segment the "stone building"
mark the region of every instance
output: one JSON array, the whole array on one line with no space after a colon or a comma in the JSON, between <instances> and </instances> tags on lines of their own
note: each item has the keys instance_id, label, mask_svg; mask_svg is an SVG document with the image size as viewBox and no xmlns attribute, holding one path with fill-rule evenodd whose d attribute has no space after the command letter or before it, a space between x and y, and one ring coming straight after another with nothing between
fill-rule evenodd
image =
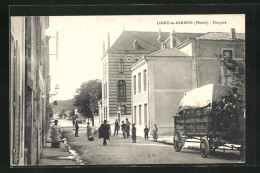
<instances>
[{"instance_id":1,"label":"stone building","mask_svg":"<svg viewBox=\"0 0 260 173\"><path fill-rule=\"evenodd\" d=\"M185 92L204 85L213 83L220 84L230 84L232 81L232 77L230 73L221 67L217 59L216 55L231 56L235 60L242 61L243 63L245 56L244 52L245 46L245 35L240 33L236 33L233 28L230 33L208 33L193 37L190 38L177 45L175 30L169 35L173 37L166 40L165 45L169 45L169 47L162 47L162 50L157 51L149 55L145 56L131 67L132 73L132 108L133 110L132 121L137 124L137 129L143 129L145 125L152 126L155 122L158 126L160 135L173 135L173 117L177 112L181 98Z\"/></svg>"},{"instance_id":2,"label":"stone building","mask_svg":"<svg viewBox=\"0 0 260 173\"><path fill-rule=\"evenodd\" d=\"M159 50L163 47L165 48L171 46L168 43L167 39L172 39L169 36L169 32L151 32L129 31L123 31L114 44L110 48L110 37L108 34L108 40L107 49L103 48L103 55L101 59L103 63L102 95L102 113L101 111L102 120L106 119L109 120L109 116L113 116L117 115L117 110L120 105L123 109L121 111L123 115L132 115L131 96L131 71L129 68L143 56L148 55L154 52ZM176 33L176 46L191 37L201 35L194 33Z\"/></svg>"},{"instance_id":3,"label":"stone building","mask_svg":"<svg viewBox=\"0 0 260 173\"><path fill-rule=\"evenodd\" d=\"M34 165L38 163L40 159L40 153L42 148L46 142L49 123L49 90L50 86L49 65L49 38L45 35L45 31L49 26L49 17L31 16L27 16L25 17L11 17L10 40L10 110L10 165L13 166Z\"/></svg>"}]
</instances>

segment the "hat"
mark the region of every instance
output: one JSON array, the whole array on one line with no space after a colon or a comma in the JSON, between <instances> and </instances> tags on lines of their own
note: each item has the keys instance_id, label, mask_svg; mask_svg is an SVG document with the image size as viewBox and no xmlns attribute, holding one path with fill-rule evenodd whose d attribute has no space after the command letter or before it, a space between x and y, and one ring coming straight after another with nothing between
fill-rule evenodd
<instances>
[{"instance_id":1,"label":"hat","mask_svg":"<svg viewBox=\"0 0 260 173\"><path fill-rule=\"evenodd\" d=\"M235 91L235 93L238 89L236 87L232 87L231 90L231 91Z\"/></svg>"}]
</instances>

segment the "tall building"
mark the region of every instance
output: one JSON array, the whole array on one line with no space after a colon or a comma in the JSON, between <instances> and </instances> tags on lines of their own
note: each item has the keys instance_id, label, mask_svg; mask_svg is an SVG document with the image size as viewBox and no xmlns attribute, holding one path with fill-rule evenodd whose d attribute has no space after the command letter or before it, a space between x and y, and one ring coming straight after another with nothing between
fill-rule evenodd
<instances>
[{"instance_id":1,"label":"tall building","mask_svg":"<svg viewBox=\"0 0 260 173\"><path fill-rule=\"evenodd\" d=\"M109 120L109 116L114 116L117 114L117 110L120 105L123 109L121 111L123 115L132 115L131 96L131 71L129 68L143 56L148 55L154 52L159 50L163 47L165 48L171 46L167 40L171 39L171 38L168 32L151 32L129 31L123 31L114 44L110 48L110 36L108 33L108 39L107 50L103 45L103 56L100 58L103 63L103 68L102 91L102 103L101 122L105 119ZM177 45L181 43L191 37L201 35L194 33L176 33L176 41L175 39Z\"/></svg>"},{"instance_id":2,"label":"tall building","mask_svg":"<svg viewBox=\"0 0 260 173\"><path fill-rule=\"evenodd\" d=\"M46 142L49 123L49 90L50 86L49 65L49 37L44 34L49 25L49 17L33 16L22 17L11 17L10 40L10 110L10 166L36 165L40 159L40 153Z\"/></svg>"},{"instance_id":3,"label":"tall building","mask_svg":"<svg viewBox=\"0 0 260 173\"><path fill-rule=\"evenodd\" d=\"M164 48L149 55L145 56L131 67L132 73L132 101L133 117L132 121L137 124L137 129L143 129L145 125L152 126L154 123L158 125L160 135L173 135L173 117L178 111L179 105L184 93L195 88L208 84L221 84L230 85L232 81L232 74L228 71L221 67L217 59L217 56L229 56L234 60L244 63L245 57L245 34L241 33L235 33L235 29L231 29L231 33L218 32L220 33L206 33L199 36L192 37L177 45L176 42L176 35L174 31L171 34L172 38L168 40L171 43L165 43L171 46L169 48Z\"/></svg>"}]
</instances>

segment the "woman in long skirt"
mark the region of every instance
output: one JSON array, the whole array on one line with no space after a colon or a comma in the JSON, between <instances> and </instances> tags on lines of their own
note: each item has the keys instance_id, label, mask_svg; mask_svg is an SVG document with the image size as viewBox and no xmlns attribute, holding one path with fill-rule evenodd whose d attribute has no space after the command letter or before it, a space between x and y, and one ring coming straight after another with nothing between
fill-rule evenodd
<instances>
[{"instance_id":1,"label":"woman in long skirt","mask_svg":"<svg viewBox=\"0 0 260 173\"><path fill-rule=\"evenodd\" d=\"M153 137L154 141L157 141L158 137L158 129L156 124L155 123L152 129L153 133Z\"/></svg>"},{"instance_id":2,"label":"woman in long skirt","mask_svg":"<svg viewBox=\"0 0 260 173\"><path fill-rule=\"evenodd\" d=\"M55 120L54 123L55 123L51 128L51 133L52 143L52 147L56 148L60 148L61 134L62 130L60 126L59 124L58 126L58 120Z\"/></svg>"},{"instance_id":3,"label":"woman in long skirt","mask_svg":"<svg viewBox=\"0 0 260 173\"><path fill-rule=\"evenodd\" d=\"M90 123L88 121L87 126L87 136L88 138L92 136L92 131L90 125L89 126Z\"/></svg>"}]
</instances>

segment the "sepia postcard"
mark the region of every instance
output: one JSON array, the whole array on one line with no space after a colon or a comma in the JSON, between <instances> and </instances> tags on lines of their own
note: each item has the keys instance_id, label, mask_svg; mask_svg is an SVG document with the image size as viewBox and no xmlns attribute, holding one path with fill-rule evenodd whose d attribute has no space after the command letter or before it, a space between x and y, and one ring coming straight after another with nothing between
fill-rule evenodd
<instances>
[{"instance_id":1,"label":"sepia postcard","mask_svg":"<svg viewBox=\"0 0 260 173\"><path fill-rule=\"evenodd\" d=\"M9 117L10 131L10 166L77 166L100 165L146 165L205 164L245 164L246 148L246 70L245 65L246 55L246 29L245 14L186 14L179 15L92 15L58 16L10 16L10 71L9 75L10 81L9 99L10 111Z\"/></svg>"}]
</instances>

